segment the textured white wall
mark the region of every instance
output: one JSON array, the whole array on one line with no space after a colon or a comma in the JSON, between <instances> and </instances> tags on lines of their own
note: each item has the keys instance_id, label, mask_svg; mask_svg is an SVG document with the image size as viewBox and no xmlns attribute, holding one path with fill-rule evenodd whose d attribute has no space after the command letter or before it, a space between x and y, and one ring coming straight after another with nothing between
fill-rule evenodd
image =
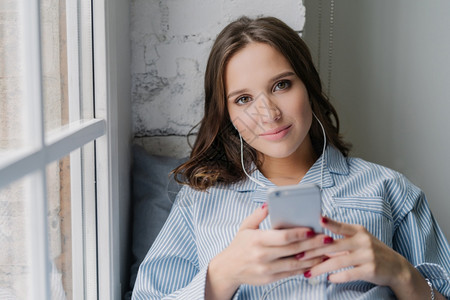
<instances>
[{"instance_id":1,"label":"textured white wall","mask_svg":"<svg viewBox=\"0 0 450 300\"><path fill-rule=\"evenodd\" d=\"M280 1L264 0L223 0L219 1L201 0L187 0L183 1L173 0L160 1L156 0L136 0L131 2L131 23L130 27L132 59L131 65L132 81L132 112L135 142L143 145L153 153L165 153L168 148L173 149L172 155L179 156L188 154L188 148L184 137L193 126L200 121L203 113L203 77L209 52L216 35L231 21L242 15L247 15L253 17L261 15L278 17L296 30L301 32L305 19L305 11L302 0L284 0Z\"/></svg>"},{"instance_id":2,"label":"textured white wall","mask_svg":"<svg viewBox=\"0 0 450 300\"><path fill-rule=\"evenodd\" d=\"M345 137L354 144L354 154L400 171L425 192L433 213L448 238L450 237L450 190L449 179L450 161L448 157L450 120L449 116L450 106L450 61L448 57L450 50L450 21L448 17L450 2L445 0L416 1L402 0L363 0L357 1L344 0L335 2L331 87L331 96L338 109ZM306 0L305 4L308 13L304 37L317 57L319 10L316 0ZM322 13L321 74L327 83L328 53L329 1L323 1Z\"/></svg>"}]
</instances>

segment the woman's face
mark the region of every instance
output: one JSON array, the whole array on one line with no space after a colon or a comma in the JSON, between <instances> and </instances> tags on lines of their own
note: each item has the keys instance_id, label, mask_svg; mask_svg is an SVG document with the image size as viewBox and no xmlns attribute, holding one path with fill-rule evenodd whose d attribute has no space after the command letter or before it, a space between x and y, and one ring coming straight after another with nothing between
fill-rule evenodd
<instances>
[{"instance_id":1,"label":"woman's face","mask_svg":"<svg viewBox=\"0 0 450 300\"><path fill-rule=\"evenodd\" d=\"M282 54L267 44L253 42L238 52L229 60L225 70L225 81L227 104L230 119L245 141L262 155L274 158L285 158L299 151L312 151L310 138L308 133L312 122L312 112L307 91L302 81L298 78L290 64Z\"/></svg>"}]
</instances>

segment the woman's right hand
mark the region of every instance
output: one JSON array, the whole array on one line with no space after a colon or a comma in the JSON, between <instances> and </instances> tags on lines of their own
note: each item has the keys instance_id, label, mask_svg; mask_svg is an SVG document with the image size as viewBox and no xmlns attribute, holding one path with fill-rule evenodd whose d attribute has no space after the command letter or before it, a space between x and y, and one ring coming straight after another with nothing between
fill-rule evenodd
<instances>
[{"instance_id":1,"label":"woman's right hand","mask_svg":"<svg viewBox=\"0 0 450 300\"><path fill-rule=\"evenodd\" d=\"M230 299L236 290L241 284L258 285L267 284L291 276L301 274L323 261L325 257L318 257L308 260L299 260L305 251L323 246L325 239L324 235L316 235L311 229L306 227L277 230L259 230L259 224L268 216L268 208L264 205L245 219L235 237L228 247L214 258L210 262L207 275L205 295L207 299Z\"/></svg>"}]
</instances>

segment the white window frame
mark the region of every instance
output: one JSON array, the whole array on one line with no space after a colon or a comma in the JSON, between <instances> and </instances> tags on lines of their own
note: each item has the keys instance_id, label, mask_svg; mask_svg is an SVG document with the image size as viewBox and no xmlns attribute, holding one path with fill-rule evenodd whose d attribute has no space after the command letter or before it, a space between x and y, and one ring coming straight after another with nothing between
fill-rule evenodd
<instances>
[{"instance_id":1,"label":"white window frame","mask_svg":"<svg viewBox=\"0 0 450 300\"><path fill-rule=\"evenodd\" d=\"M98 239L98 276L99 299L121 299L122 294L128 289L129 283L127 262L130 242L128 236L129 221L130 175L132 134L131 127L131 81L130 62L131 58L129 36L129 1L115 0L93 0L94 28L94 42L95 92L96 104L95 111L96 117L106 119L106 135L97 140L97 150L108 154L97 158L96 162L97 172L97 177L104 176L108 181L97 182L97 221L99 234ZM98 102L98 99L107 99L107 102Z\"/></svg>"},{"instance_id":2,"label":"white window frame","mask_svg":"<svg viewBox=\"0 0 450 300\"><path fill-rule=\"evenodd\" d=\"M46 135L44 127L42 89L39 12L39 0L28 1L22 0L23 23L25 30L24 38L26 53L22 56L26 61L25 99L24 116L27 146L15 152L0 156L0 189L25 177L28 192L27 201L32 212L27 227L31 237L30 296L34 299L51 299L48 248L46 170L48 164L70 154L72 215L77 215L72 219L73 299L120 299L122 294L121 283L126 272L120 268L123 263L122 242L118 223L127 219L118 214L121 207L118 200L128 201L129 186L127 180L130 162L129 153L131 138L130 116L120 123L118 113L124 106L118 102L118 95L129 94L129 82L118 83L117 69L130 61L118 62L115 48L119 44L116 36L127 30L128 26L113 25L117 14L128 13L128 2L122 3L118 0L67 1L67 20L69 87L70 110L69 115L70 124ZM93 65L95 71L93 77L95 104L94 117L86 120L81 119L80 100L84 91L79 89L81 81L85 79L82 73ZM90 47L83 48L83 43L89 43L89 35L84 37L79 10L90 9L92 8L93 60L83 67L83 57ZM81 157L83 151L88 154L96 153L95 161L87 161ZM89 194L96 195L94 201L75 201ZM117 9L127 9L120 13Z\"/></svg>"}]
</instances>

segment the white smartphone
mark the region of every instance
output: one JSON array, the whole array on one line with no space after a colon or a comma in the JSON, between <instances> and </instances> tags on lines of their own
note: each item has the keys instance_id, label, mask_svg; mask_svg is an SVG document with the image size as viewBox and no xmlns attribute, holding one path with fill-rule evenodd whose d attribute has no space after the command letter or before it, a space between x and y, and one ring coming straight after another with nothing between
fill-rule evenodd
<instances>
[{"instance_id":1,"label":"white smartphone","mask_svg":"<svg viewBox=\"0 0 450 300\"><path fill-rule=\"evenodd\" d=\"M298 184L300 185L280 186L268 189L268 202L269 216L272 228L277 229L297 227L309 227L317 233L322 232L322 227L320 226L321 206L321 192L318 186L314 184Z\"/></svg>"}]
</instances>

